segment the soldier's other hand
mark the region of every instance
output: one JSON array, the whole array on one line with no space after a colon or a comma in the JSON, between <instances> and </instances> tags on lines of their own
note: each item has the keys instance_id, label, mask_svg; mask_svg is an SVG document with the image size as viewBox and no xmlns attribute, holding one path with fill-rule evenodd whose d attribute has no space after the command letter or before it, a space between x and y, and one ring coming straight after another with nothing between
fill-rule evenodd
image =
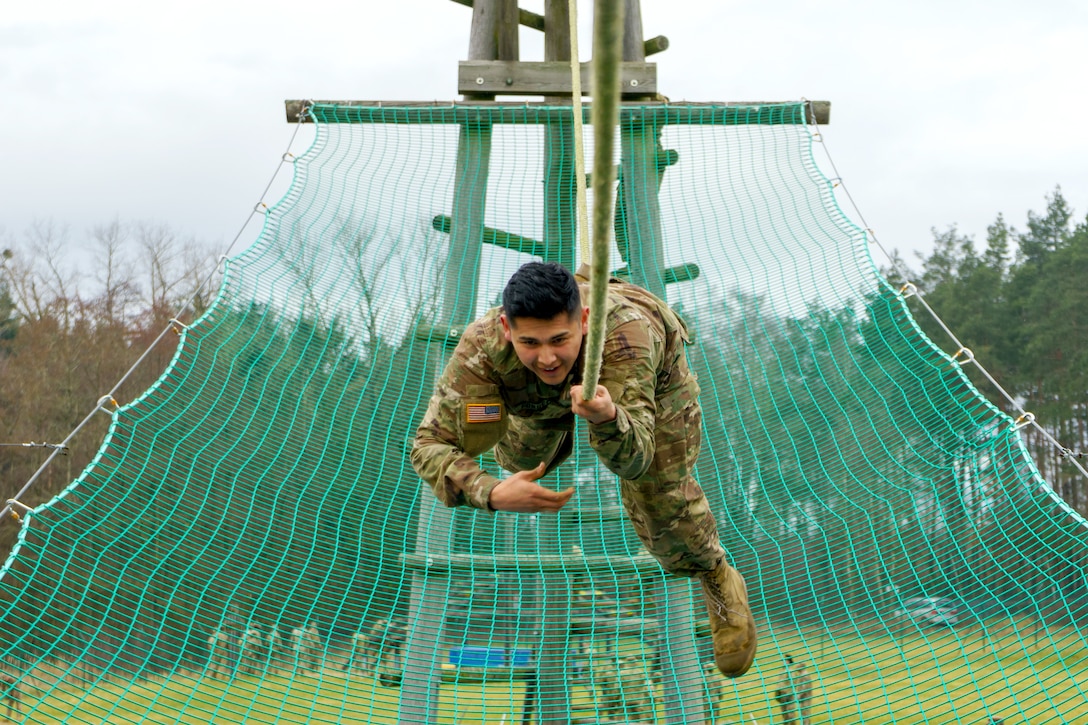
<instances>
[{"instance_id":1,"label":"soldier's other hand","mask_svg":"<svg viewBox=\"0 0 1088 725\"><path fill-rule=\"evenodd\" d=\"M489 502L492 509L524 513L555 512L562 508L573 496L574 488L572 487L560 492L553 491L536 483L539 478L543 476L546 468L543 462L534 469L513 474L496 485L491 491Z\"/></svg>"},{"instance_id":2,"label":"soldier's other hand","mask_svg":"<svg viewBox=\"0 0 1088 725\"><path fill-rule=\"evenodd\" d=\"M588 401L583 399L583 385L573 385L570 392L573 412L594 424L609 422L616 419L617 409L611 398L609 391L602 385L597 386L594 397Z\"/></svg>"}]
</instances>

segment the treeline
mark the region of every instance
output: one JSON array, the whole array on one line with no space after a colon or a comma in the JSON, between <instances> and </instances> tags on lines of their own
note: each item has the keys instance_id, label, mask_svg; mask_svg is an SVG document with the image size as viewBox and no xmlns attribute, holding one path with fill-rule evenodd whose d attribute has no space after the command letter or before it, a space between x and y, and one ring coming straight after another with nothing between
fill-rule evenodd
<instances>
[{"instance_id":1,"label":"treeline","mask_svg":"<svg viewBox=\"0 0 1088 725\"><path fill-rule=\"evenodd\" d=\"M697 473L715 508L722 540L742 571L758 572L760 597L772 621L870 621L881 628L904 599L915 596L953 595L978 616L1028 613L1055 624L1081 620L1088 605L1088 588L1083 578L1085 531L1036 479L1011 421L979 397L970 382L987 382L934 349L916 325L947 350L948 338L914 296L904 308L900 278L876 283L852 297L843 289L797 314L759 295L736 291L712 294L685 312L700 342L688 354L702 387L705 439ZM1088 226L1076 223L1060 192L1054 192L1045 214L1029 214L1027 231L1017 231L998 218L982 251L953 229L939 236L919 275L910 274L937 312L1008 390L1066 445L1085 451L1086 344L1083 315L1088 314ZM1029 428L1022 428L1043 475L1083 515L1088 508L1083 479ZM1007 412L1010 406L988 386L994 404Z\"/></svg>"},{"instance_id":2,"label":"treeline","mask_svg":"<svg viewBox=\"0 0 1088 725\"><path fill-rule=\"evenodd\" d=\"M1088 463L1088 350L1088 217L1079 220L1058 187L1048 198L1044 212L1029 211L1025 229L1013 227L999 214L981 242L961 233L954 227L934 234L933 252L920 258L920 268L909 273L930 306L997 381L1027 411L1069 451L1065 455L1032 426L1023 428L1023 435L1044 478L1077 511L1088 516L1088 483L1070 460L1075 455L1083 466ZM920 326L936 343L952 353L956 351L948 336L916 299L908 300ZM1019 412L970 364L965 371L994 404L1017 418ZM891 269L888 276L899 281L899 273Z\"/></svg>"},{"instance_id":3,"label":"treeline","mask_svg":"<svg viewBox=\"0 0 1088 725\"><path fill-rule=\"evenodd\" d=\"M0 444L0 501L13 497L61 442L93 411L99 398L110 391L176 316L185 323L204 311L215 291L216 256L209 247L160 224L114 221L91 228L82 239L50 220L36 223L19 235L0 233L3 261L0 279ZM98 450L111 420L107 414L94 415L19 500L32 507L52 497L79 475ZM178 337L168 332L114 394L120 404L142 393L160 376L174 354ZM12 518L0 523L0 556L6 557L20 528Z\"/></svg>"},{"instance_id":4,"label":"treeline","mask_svg":"<svg viewBox=\"0 0 1088 725\"><path fill-rule=\"evenodd\" d=\"M81 660L97 671L201 667L207 658L207 636L220 628L236 634L252 622L289 628L316 625L324 637L349 635L379 617L389 617L406 595L398 555L414 545L418 481L407 462L406 442L423 411L439 348L414 335L389 342L316 307L304 312L284 312L271 303L223 296L209 315L210 291L189 283L215 271L213 257L165 230L149 244L146 227L115 224L93 232L108 241L95 249L96 291L87 295L58 253L33 254L17 248L10 258L4 363L4 405L25 406L9 417L36 426L7 433L17 440L61 441L185 306L186 346L180 350L171 331L116 394L117 403L131 404L117 416L103 445L110 416L98 414L22 500L29 506L60 493L98 453L82 482L33 519L16 567L0 590L0 601L7 609L0 647L9 646L22 660L50 657L64 667ZM25 481L49 449L3 449L11 492ZM46 391L45 379L63 376L64 395ZM9 548L19 527L8 521L3 530ZM54 228L42 224L30 232L54 239Z\"/></svg>"}]
</instances>

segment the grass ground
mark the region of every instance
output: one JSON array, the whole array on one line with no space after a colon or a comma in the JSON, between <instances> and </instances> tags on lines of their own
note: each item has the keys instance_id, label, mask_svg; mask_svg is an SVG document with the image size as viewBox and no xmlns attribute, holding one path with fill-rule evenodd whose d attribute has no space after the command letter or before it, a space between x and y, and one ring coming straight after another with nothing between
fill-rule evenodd
<instances>
[{"instance_id":1,"label":"grass ground","mask_svg":"<svg viewBox=\"0 0 1088 725\"><path fill-rule=\"evenodd\" d=\"M811 723L882 725L889 723L986 723L990 716L1004 717L1006 725L1050 723L1088 723L1088 653L1081 635L1071 630L1037 630L997 625L938 631L908 631L895 636L854 631L829 636L825 630L793 630L762 633L760 654L752 671L740 680L714 682L721 697L716 716L716 725L766 725L783 722L773 695L782 675L785 653L806 664L814 676ZM229 681L184 672L132 682L115 678L84 689L38 672L39 689L24 693L24 708L34 706L24 722L45 723L374 723L395 723L400 689L383 686L372 677L328 669L320 674L241 676ZM525 685L519 682L498 683L443 685L440 697L438 722L442 725L520 723ZM600 713L588 688L574 686L572 719L593 719ZM657 723L666 721L657 689Z\"/></svg>"}]
</instances>

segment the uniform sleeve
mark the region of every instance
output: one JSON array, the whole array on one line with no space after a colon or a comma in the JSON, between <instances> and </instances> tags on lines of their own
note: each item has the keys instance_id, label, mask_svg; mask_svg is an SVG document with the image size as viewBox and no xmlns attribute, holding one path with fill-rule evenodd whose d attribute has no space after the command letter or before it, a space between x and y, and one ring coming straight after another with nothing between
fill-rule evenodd
<instances>
[{"instance_id":1,"label":"uniform sleeve","mask_svg":"<svg viewBox=\"0 0 1088 725\"><path fill-rule=\"evenodd\" d=\"M492 446L502 435L505 428L505 414L498 397L498 388L488 378L485 357L466 336L459 344L436 386L425 415L417 431L411 454L411 461L419 476L430 485L438 499L448 506L467 505L487 510L491 491L500 480L483 471L475 457ZM467 433L473 438L467 442L464 419L467 401L475 401L479 404L493 403L499 405L500 419L475 425Z\"/></svg>"},{"instance_id":2,"label":"uniform sleeve","mask_svg":"<svg viewBox=\"0 0 1088 725\"><path fill-rule=\"evenodd\" d=\"M631 480L639 478L649 469L655 454L655 430L656 411L655 392L657 380L657 367L655 360L661 356L662 341L658 339L645 321L631 321L620 324L606 340L600 379L600 384L607 388L618 412L614 421L589 425L590 443L606 467L622 479Z\"/></svg>"}]
</instances>

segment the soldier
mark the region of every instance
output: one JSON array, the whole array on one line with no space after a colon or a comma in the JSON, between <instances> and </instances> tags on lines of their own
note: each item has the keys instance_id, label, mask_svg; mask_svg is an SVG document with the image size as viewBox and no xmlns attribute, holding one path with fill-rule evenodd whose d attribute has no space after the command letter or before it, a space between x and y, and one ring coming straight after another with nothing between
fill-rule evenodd
<instances>
[{"instance_id":1,"label":"soldier","mask_svg":"<svg viewBox=\"0 0 1088 725\"><path fill-rule=\"evenodd\" d=\"M648 663L643 657L636 655L628 655L619 666L618 677L622 693L624 714L625 719L643 720L648 721L654 719L654 686Z\"/></svg>"},{"instance_id":2,"label":"soldier","mask_svg":"<svg viewBox=\"0 0 1088 725\"><path fill-rule=\"evenodd\" d=\"M628 517L643 544L668 572L699 578L710 617L716 665L727 677L738 677L748 671L756 652L756 630L742 576L727 563L707 500L692 474L702 438L698 386L685 360L686 326L667 305L644 289L610 278L600 382L590 400L584 402L581 382L589 309L582 304L585 275L574 276L559 264L532 262L517 270L504 288L501 307L492 309L466 329L434 391L411 452L414 468L446 506L469 505L486 511L557 512L572 498L573 487L559 493L535 483L567 458L572 450L575 415L587 421L590 444L606 467L621 479L621 495ZM483 471L475 458L492 447L500 466L515 473L502 480Z\"/></svg>"},{"instance_id":3,"label":"soldier","mask_svg":"<svg viewBox=\"0 0 1088 725\"><path fill-rule=\"evenodd\" d=\"M776 697L782 709L784 725L806 725L810 723L812 688L811 679L803 662L794 662L792 656L786 655L785 660L786 668L781 681L776 691Z\"/></svg>"}]
</instances>

